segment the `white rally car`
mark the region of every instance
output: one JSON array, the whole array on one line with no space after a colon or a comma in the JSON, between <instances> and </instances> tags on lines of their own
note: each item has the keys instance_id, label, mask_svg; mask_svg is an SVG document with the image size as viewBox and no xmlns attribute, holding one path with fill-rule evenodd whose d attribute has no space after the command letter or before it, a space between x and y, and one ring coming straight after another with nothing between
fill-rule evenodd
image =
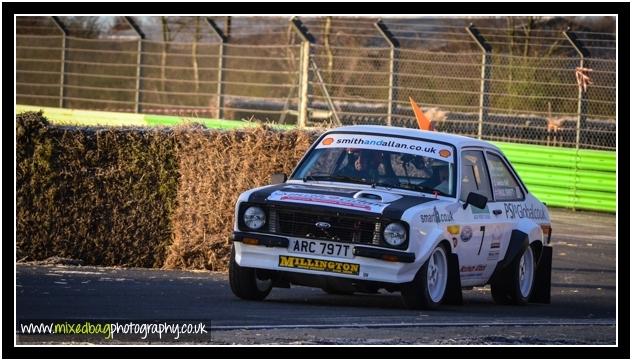
<instances>
[{"instance_id":1,"label":"white rally car","mask_svg":"<svg viewBox=\"0 0 632 361\"><path fill-rule=\"evenodd\" d=\"M529 192L501 151L492 144L471 138L421 130L378 126L348 126L327 131L314 143L288 179L283 175L272 175L274 184L246 191L240 195L236 204L232 251L229 272L231 289L237 297L252 300L263 300L274 287L288 287L292 284L319 287L329 293L377 292L381 289L402 294L405 304L411 308L435 308L442 303L458 304L462 302L462 289L490 284L494 301L503 304L524 304L528 302L550 303L550 285L552 254L550 218L546 207Z\"/></svg>"}]
</instances>

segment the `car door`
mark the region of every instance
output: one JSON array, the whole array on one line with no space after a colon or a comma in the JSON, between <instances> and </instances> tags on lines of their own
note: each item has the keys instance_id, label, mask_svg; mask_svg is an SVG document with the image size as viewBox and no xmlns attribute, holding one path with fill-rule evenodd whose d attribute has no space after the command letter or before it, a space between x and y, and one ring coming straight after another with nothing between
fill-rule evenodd
<instances>
[{"instance_id":1,"label":"car door","mask_svg":"<svg viewBox=\"0 0 632 361\"><path fill-rule=\"evenodd\" d=\"M493 271L488 265L488 249L490 241L490 229L493 225L493 219L488 205L483 210L472 205L468 205L459 229L455 250L459 257L461 282L463 286L483 285ZM483 148L464 148L461 152L461 177L461 183L459 199L464 203L469 193L474 192L484 196L492 200L492 190L489 175L486 164Z\"/></svg>"},{"instance_id":2,"label":"car door","mask_svg":"<svg viewBox=\"0 0 632 361\"><path fill-rule=\"evenodd\" d=\"M490 175L493 198L488 204L491 214L490 240L486 247L485 252L487 256L488 267L495 268L496 263L503 259L508 247L512 231L515 227L515 218L512 211L517 205L524 203L525 193L522 186L508 165L506 159L496 151L490 150L486 150L486 159L488 168Z\"/></svg>"}]
</instances>

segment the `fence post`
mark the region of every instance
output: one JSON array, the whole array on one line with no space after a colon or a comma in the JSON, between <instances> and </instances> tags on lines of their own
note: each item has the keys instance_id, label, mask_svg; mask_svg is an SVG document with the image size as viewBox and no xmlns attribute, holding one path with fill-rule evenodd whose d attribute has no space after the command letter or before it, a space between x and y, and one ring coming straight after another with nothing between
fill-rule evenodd
<instances>
[{"instance_id":1,"label":"fence post","mask_svg":"<svg viewBox=\"0 0 632 361\"><path fill-rule=\"evenodd\" d=\"M138 36L137 52L136 73L136 81L135 92L134 109L135 113L141 113L141 104L142 100L141 96L142 82L142 63L143 45L143 41L145 38L145 34L134 20L129 16L124 16L125 20L131 28L135 31Z\"/></svg>"},{"instance_id":2,"label":"fence post","mask_svg":"<svg viewBox=\"0 0 632 361\"><path fill-rule=\"evenodd\" d=\"M482 130L483 120L488 118L489 96L489 83L491 68L491 53L492 49L490 45L475 26L471 23L468 27L464 28L475 41L482 51L481 74L481 80L480 95L479 108L478 131L478 139L482 139Z\"/></svg>"},{"instance_id":3,"label":"fence post","mask_svg":"<svg viewBox=\"0 0 632 361\"><path fill-rule=\"evenodd\" d=\"M397 74L399 71L399 50L400 44L399 42L390 31L380 18L374 25L378 30L384 39L389 43L391 50L390 50L389 73L388 107L387 112L387 125L392 126L392 115L394 111L395 103L394 105L395 89L397 86Z\"/></svg>"},{"instance_id":4,"label":"fence post","mask_svg":"<svg viewBox=\"0 0 632 361\"><path fill-rule=\"evenodd\" d=\"M64 108L65 103L64 99L65 85L65 70L67 42L66 38L68 34L68 30L67 29L59 17L55 16L51 16L52 20L58 28L62 33L61 57L60 76L59 104L59 108Z\"/></svg>"},{"instance_id":5,"label":"fence post","mask_svg":"<svg viewBox=\"0 0 632 361\"><path fill-rule=\"evenodd\" d=\"M304 24L296 17L292 17L290 21L294 29L298 33L302 40L300 55L300 66L299 89L299 104L297 125L299 128L303 128L307 125L308 111L309 75L310 48L310 44L314 42L314 38L308 31Z\"/></svg>"},{"instance_id":6,"label":"fence post","mask_svg":"<svg viewBox=\"0 0 632 361\"><path fill-rule=\"evenodd\" d=\"M584 101L584 92L581 86L578 86L578 98L576 130L576 141L575 170L574 183L573 181L572 189L574 194L572 210L575 211L575 204L577 201L578 165L579 159L579 153L581 138L581 128L584 126L586 118L586 104ZM584 69L584 58L590 56L589 52L577 38L575 34L571 31L569 26L566 31L563 31L563 35L571 44L580 57L579 62L579 67Z\"/></svg>"},{"instance_id":7,"label":"fence post","mask_svg":"<svg viewBox=\"0 0 632 361\"><path fill-rule=\"evenodd\" d=\"M217 118L222 120L223 116L223 75L224 53L225 43L228 39L226 36L212 19L206 18L207 23L209 24L215 35L219 41L218 50L218 63L217 86ZM228 20L226 24L231 24Z\"/></svg>"},{"instance_id":8,"label":"fence post","mask_svg":"<svg viewBox=\"0 0 632 361\"><path fill-rule=\"evenodd\" d=\"M581 128L585 125L586 117L586 104L584 101L584 92L582 87L578 87L578 97L576 133L576 149L579 149L581 140L580 137ZM571 32L570 28L562 32L565 37L571 44L579 56L579 67L584 69L584 58L590 56L589 52L577 38L575 34Z\"/></svg>"}]
</instances>

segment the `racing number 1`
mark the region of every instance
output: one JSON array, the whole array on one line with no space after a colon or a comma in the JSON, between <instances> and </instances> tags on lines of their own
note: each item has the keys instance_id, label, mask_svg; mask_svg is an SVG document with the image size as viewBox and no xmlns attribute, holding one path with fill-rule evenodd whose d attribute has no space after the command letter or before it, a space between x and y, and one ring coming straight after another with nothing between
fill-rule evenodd
<instances>
[{"instance_id":1,"label":"racing number 1","mask_svg":"<svg viewBox=\"0 0 632 361\"><path fill-rule=\"evenodd\" d=\"M483 233L481 240L481 242L479 247L478 254L476 255L480 255L480 254L482 247L483 242L485 233L485 226L481 226L480 229Z\"/></svg>"}]
</instances>

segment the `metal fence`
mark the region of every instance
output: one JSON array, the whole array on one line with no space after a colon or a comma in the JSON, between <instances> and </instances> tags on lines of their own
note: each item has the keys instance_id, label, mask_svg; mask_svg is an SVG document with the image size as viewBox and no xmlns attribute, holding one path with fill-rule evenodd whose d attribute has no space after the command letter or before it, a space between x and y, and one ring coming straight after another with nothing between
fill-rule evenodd
<instances>
[{"instance_id":1,"label":"metal fence","mask_svg":"<svg viewBox=\"0 0 632 361\"><path fill-rule=\"evenodd\" d=\"M494 28L434 24L429 28L410 20L336 19L307 18L303 20L276 18L275 27L248 33L233 30L231 34L211 18L197 19L194 36L173 41L163 41L150 37L133 18L124 18L129 26L125 35L107 34L94 38L75 36L59 18L36 18L43 25L16 25L16 95L18 104L115 111L207 116L229 119L255 119L297 124L303 126L321 122L348 124L387 124L416 127L409 99L414 98L433 120L437 130L494 140L546 145L598 149L616 149L616 61L614 57L614 34L547 30L527 36L513 34L507 42L506 33ZM577 76L589 76L585 89L579 86ZM251 43L236 41L241 37L249 37Z\"/></svg>"}]
</instances>

